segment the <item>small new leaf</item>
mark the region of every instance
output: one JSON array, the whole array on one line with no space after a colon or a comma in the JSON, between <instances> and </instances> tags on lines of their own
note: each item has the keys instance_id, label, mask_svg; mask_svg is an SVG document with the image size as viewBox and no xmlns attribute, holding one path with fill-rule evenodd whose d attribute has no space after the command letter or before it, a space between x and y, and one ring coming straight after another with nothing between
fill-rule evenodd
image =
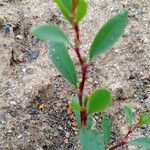
<instances>
[{"instance_id":1,"label":"small new leaf","mask_svg":"<svg viewBox=\"0 0 150 150\"><path fill-rule=\"evenodd\" d=\"M128 106L124 106L123 109L124 114L126 115L127 119L130 124L131 126L134 118L134 114L130 107Z\"/></svg>"},{"instance_id":2,"label":"small new leaf","mask_svg":"<svg viewBox=\"0 0 150 150\"><path fill-rule=\"evenodd\" d=\"M91 96L90 97L89 103L88 106L88 113L92 113L101 112L103 111L108 107L112 100L112 95L110 91L108 89L104 88L100 88L100 89L95 90Z\"/></svg>"},{"instance_id":3,"label":"small new leaf","mask_svg":"<svg viewBox=\"0 0 150 150\"><path fill-rule=\"evenodd\" d=\"M81 146L81 150L104 150L104 145L103 136L96 130L85 130L81 129L79 135Z\"/></svg>"},{"instance_id":4,"label":"small new leaf","mask_svg":"<svg viewBox=\"0 0 150 150\"><path fill-rule=\"evenodd\" d=\"M143 114L140 119L139 122L140 127L141 126L145 125L149 125L150 123L150 113L145 113L147 114Z\"/></svg>"},{"instance_id":5,"label":"small new leaf","mask_svg":"<svg viewBox=\"0 0 150 150\"><path fill-rule=\"evenodd\" d=\"M111 129L112 125L111 121L107 115L104 115L103 119L102 117L102 129L104 140L104 144L107 145L109 141L111 133Z\"/></svg>"},{"instance_id":6,"label":"small new leaf","mask_svg":"<svg viewBox=\"0 0 150 150\"><path fill-rule=\"evenodd\" d=\"M54 25L46 24L44 24L37 27L38 28L33 29L32 34L38 38L42 40L48 41L51 42L64 43L65 45L70 42L68 40L68 39L64 32L58 27Z\"/></svg>"},{"instance_id":7,"label":"small new leaf","mask_svg":"<svg viewBox=\"0 0 150 150\"><path fill-rule=\"evenodd\" d=\"M61 74L63 75L65 79L66 79L72 84L76 86L77 82L77 75L75 67L73 62L69 55L67 50L64 44L60 43L52 43L50 48L49 51L49 56L53 63Z\"/></svg>"},{"instance_id":8,"label":"small new leaf","mask_svg":"<svg viewBox=\"0 0 150 150\"><path fill-rule=\"evenodd\" d=\"M73 13L73 7L75 7L75 14L74 18L76 22L79 22L83 19L87 12L87 2L84 0L75 0L75 5L77 6L72 6L73 4L73 0L55 0L55 1L60 8L62 13L69 22L72 23Z\"/></svg>"},{"instance_id":9,"label":"small new leaf","mask_svg":"<svg viewBox=\"0 0 150 150\"><path fill-rule=\"evenodd\" d=\"M145 148L150 150L150 137L141 137L136 139L135 139L129 142L131 144L137 145L137 146Z\"/></svg>"},{"instance_id":10,"label":"small new leaf","mask_svg":"<svg viewBox=\"0 0 150 150\"><path fill-rule=\"evenodd\" d=\"M71 9L72 11L71 7L72 9L72 0L55 0L56 4L60 7L62 13L69 22L71 22L72 13Z\"/></svg>"},{"instance_id":11,"label":"small new leaf","mask_svg":"<svg viewBox=\"0 0 150 150\"><path fill-rule=\"evenodd\" d=\"M85 0L79 0L78 8L76 16L76 21L79 22L83 19L87 12L87 6L88 8L87 3Z\"/></svg>"},{"instance_id":12,"label":"small new leaf","mask_svg":"<svg viewBox=\"0 0 150 150\"><path fill-rule=\"evenodd\" d=\"M71 102L71 106L72 110L79 112L81 111L81 107L79 103L77 102L75 98L73 98Z\"/></svg>"},{"instance_id":13,"label":"small new leaf","mask_svg":"<svg viewBox=\"0 0 150 150\"><path fill-rule=\"evenodd\" d=\"M123 12L121 13L120 13L115 16L106 23L101 29L96 36L91 46L90 51L90 60L92 60L98 56L100 54L104 52L114 44L121 36L122 35L127 24L128 14L127 12Z\"/></svg>"}]
</instances>

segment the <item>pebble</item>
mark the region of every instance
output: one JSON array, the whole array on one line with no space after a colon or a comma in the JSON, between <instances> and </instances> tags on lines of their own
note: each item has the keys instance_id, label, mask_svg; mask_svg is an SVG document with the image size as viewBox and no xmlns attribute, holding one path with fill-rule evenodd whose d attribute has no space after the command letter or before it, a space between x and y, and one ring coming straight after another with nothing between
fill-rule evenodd
<instances>
[{"instance_id":1,"label":"pebble","mask_svg":"<svg viewBox=\"0 0 150 150\"><path fill-rule=\"evenodd\" d=\"M91 76L88 80L89 83L93 83L93 78Z\"/></svg>"},{"instance_id":2,"label":"pebble","mask_svg":"<svg viewBox=\"0 0 150 150\"><path fill-rule=\"evenodd\" d=\"M23 136L23 134L20 134L18 137L18 139L21 139Z\"/></svg>"},{"instance_id":3,"label":"pebble","mask_svg":"<svg viewBox=\"0 0 150 150\"><path fill-rule=\"evenodd\" d=\"M59 130L63 130L62 126L59 126L58 128Z\"/></svg>"},{"instance_id":4,"label":"pebble","mask_svg":"<svg viewBox=\"0 0 150 150\"><path fill-rule=\"evenodd\" d=\"M42 102L42 97L40 96L36 96L34 100L34 101L41 102Z\"/></svg>"},{"instance_id":5,"label":"pebble","mask_svg":"<svg viewBox=\"0 0 150 150\"><path fill-rule=\"evenodd\" d=\"M69 132L66 132L66 137L69 138L70 134Z\"/></svg>"},{"instance_id":6,"label":"pebble","mask_svg":"<svg viewBox=\"0 0 150 150\"><path fill-rule=\"evenodd\" d=\"M16 105L16 102L14 101L10 101L11 106L12 105Z\"/></svg>"},{"instance_id":7,"label":"pebble","mask_svg":"<svg viewBox=\"0 0 150 150\"><path fill-rule=\"evenodd\" d=\"M5 126L6 121L5 117L5 113L1 112L3 113L0 112L0 129Z\"/></svg>"},{"instance_id":8,"label":"pebble","mask_svg":"<svg viewBox=\"0 0 150 150\"><path fill-rule=\"evenodd\" d=\"M13 109L9 111L9 113L12 117L16 117L17 113L18 112L14 109Z\"/></svg>"},{"instance_id":9,"label":"pebble","mask_svg":"<svg viewBox=\"0 0 150 150\"><path fill-rule=\"evenodd\" d=\"M9 24L7 24L4 28L4 33L7 34L13 32L13 29L11 25Z\"/></svg>"},{"instance_id":10,"label":"pebble","mask_svg":"<svg viewBox=\"0 0 150 150\"><path fill-rule=\"evenodd\" d=\"M39 51L35 49L31 49L33 50L29 50L27 54L29 59L36 59L39 55Z\"/></svg>"},{"instance_id":11,"label":"pebble","mask_svg":"<svg viewBox=\"0 0 150 150\"><path fill-rule=\"evenodd\" d=\"M22 35L18 35L17 34L16 39L21 40L23 40L23 36Z\"/></svg>"},{"instance_id":12,"label":"pebble","mask_svg":"<svg viewBox=\"0 0 150 150\"><path fill-rule=\"evenodd\" d=\"M2 3L0 3L0 6L4 6L4 4Z\"/></svg>"},{"instance_id":13,"label":"pebble","mask_svg":"<svg viewBox=\"0 0 150 150\"><path fill-rule=\"evenodd\" d=\"M144 100L144 104L146 107L150 107L150 99L148 98Z\"/></svg>"},{"instance_id":14,"label":"pebble","mask_svg":"<svg viewBox=\"0 0 150 150\"><path fill-rule=\"evenodd\" d=\"M39 41L40 40L34 37L31 39L32 46L35 46Z\"/></svg>"},{"instance_id":15,"label":"pebble","mask_svg":"<svg viewBox=\"0 0 150 150\"><path fill-rule=\"evenodd\" d=\"M69 139L65 138L64 143L68 144L68 140Z\"/></svg>"},{"instance_id":16,"label":"pebble","mask_svg":"<svg viewBox=\"0 0 150 150\"><path fill-rule=\"evenodd\" d=\"M39 110L36 108L31 108L30 113L31 115L35 115L39 114Z\"/></svg>"},{"instance_id":17,"label":"pebble","mask_svg":"<svg viewBox=\"0 0 150 150\"><path fill-rule=\"evenodd\" d=\"M134 75L130 75L129 78L129 80L131 80L135 79L135 76Z\"/></svg>"},{"instance_id":18,"label":"pebble","mask_svg":"<svg viewBox=\"0 0 150 150\"><path fill-rule=\"evenodd\" d=\"M26 68L23 68L22 71L23 72L25 73L26 72Z\"/></svg>"},{"instance_id":19,"label":"pebble","mask_svg":"<svg viewBox=\"0 0 150 150\"><path fill-rule=\"evenodd\" d=\"M128 131L128 130L127 126L122 126L120 129L122 134L125 135Z\"/></svg>"}]
</instances>

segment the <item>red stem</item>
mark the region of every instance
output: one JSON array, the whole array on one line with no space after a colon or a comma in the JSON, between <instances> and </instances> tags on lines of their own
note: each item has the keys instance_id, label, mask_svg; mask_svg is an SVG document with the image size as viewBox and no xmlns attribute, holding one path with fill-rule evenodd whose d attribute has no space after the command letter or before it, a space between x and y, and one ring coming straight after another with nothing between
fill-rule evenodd
<instances>
[{"instance_id":1,"label":"red stem","mask_svg":"<svg viewBox=\"0 0 150 150\"><path fill-rule=\"evenodd\" d=\"M82 75L82 79L79 86L78 96L80 105L82 108L80 115L81 120L81 124L84 129L86 126L87 114L86 110L83 105L83 95L84 89L86 78L87 71L88 65L83 61L80 51L80 33L78 24L75 20L76 10L77 5L77 1L75 0L73 0L72 16L72 23L75 33L75 51L79 60L79 62L81 66Z\"/></svg>"},{"instance_id":2,"label":"red stem","mask_svg":"<svg viewBox=\"0 0 150 150\"><path fill-rule=\"evenodd\" d=\"M79 48L80 43L80 39L79 28L77 23L74 24L75 38L75 51L79 60L79 61L82 67L83 64L83 62L80 52L80 46Z\"/></svg>"},{"instance_id":3,"label":"red stem","mask_svg":"<svg viewBox=\"0 0 150 150\"><path fill-rule=\"evenodd\" d=\"M117 144L107 150L115 150L117 148L122 146L126 144L128 142L122 141L118 142Z\"/></svg>"},{"instance_id":4,"label":"red stem","mask_svg":"<svg viewBox=\"0 0 150 150\"><path fill-rule=\"evenodd\" d=\"M122 138L121 139L117 144L107 149L110 150L114 150L119 147L124 146L126 143L127 145L127 140L129 137L133 132L137 127L138 129L138 123L134 125L133 128L129 128L129 129L126 135Z\"/></svg>"}]
</instances>

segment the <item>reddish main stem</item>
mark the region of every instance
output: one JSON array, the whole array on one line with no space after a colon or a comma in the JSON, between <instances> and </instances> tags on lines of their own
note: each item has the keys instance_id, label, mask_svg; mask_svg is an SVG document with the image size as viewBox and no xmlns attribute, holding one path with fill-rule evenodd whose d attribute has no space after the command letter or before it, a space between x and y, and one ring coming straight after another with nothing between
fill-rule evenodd
<instances>
[{"instance_id":1,"label":"reddish main stem","mask_svg":"<svg viewBox=\"0 0 150 150\"><path fill-rule=\"evenodd\" d=\"M83 106L83 93L85 84L87 71L88 65L86 64L84 64L82 57L81 57L79 45L80 45L80 37L78 24L75 23L74 28L76 36L75 41L75 50L81 66L82 75L82 79L80 84L79 86L79 90L78 94L80 106L83 107L83 108L80 114L81 122L82 129L83 128L87 127L86 126L87 114L86 110Z\"/></svg>"},{"instance_id":2,"label":"reddish main stem","mask_svg":"<svg viewBox=\"0 0 150 150\"><path fill-rule=\"evenodd\" d=\"M86 127L87 113L87 112L84 106L83 105L83 94L86 78L87 71L88 65L85 63L84 62L81 55L80 50L80 36L79 32L80 33L78 24L75 20L76 11L77 1L75 0L73 0L72 18L72 23L75 33L75 51L79 60L79 62L81 66L82 75L82 79L80 83L79 88L78 94L80 106L82 107L82 109L80 113L81 122L82 128L85 128Z\"/></svg>"},{"instance_id":3,"label":"reddish main stem","mask_svg":"<svg viewBox=\"0 0 150 150\"><path fill-rule=\"evenodd\" d=\"M80 104L82 107L82 100L84 87L86 79L87 65L85 65L82 59L80 52L80 46L79 48L80 43L80 39L79 28L77 23L74 23L75 38L75 51L79 60L80 66L81 64L82 76L82 80L79 87L79 91L78 95Z\"/></svg>"},{"instance_id":4,"label":"reddish main stem","mask_svg":"<svg viewBox=\"0 0 150 150\"><path fill-rule=\"evenodd\" d=\"M138 127L138 124L135 124L133 128L130 128L125 136L115 145L109 148L108 150L114 150L119 147L124 146L126 143L127 145L127 140L130 135L131 134L132 134L134 130Z\"/></svg>"},{"instance_id":5,"label":"reddish main stem","mask_svg":"<svg viewBox=\"0 0 150 150\"><path fill-rule=\"evenodd\" d=\"M83 62L80 52L80 46L79 48L80 43L80 39L79 28L77 23L75 23L74 26L74 30L76 35L75 36L75 51L79 60L79 61L82 67L83 64Z\"/></svg>"}]
</instances>

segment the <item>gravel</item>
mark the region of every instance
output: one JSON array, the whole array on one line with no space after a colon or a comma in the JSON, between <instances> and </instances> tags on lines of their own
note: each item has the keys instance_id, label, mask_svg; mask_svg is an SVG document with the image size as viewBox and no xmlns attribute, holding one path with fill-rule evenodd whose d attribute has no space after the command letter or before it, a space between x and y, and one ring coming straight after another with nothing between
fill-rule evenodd
<instances>
[{"instance_id":1,"label":"gravel","mask_svg":"<svg viewBox=\"0 0 150 150\"><path fill-rule=\"evenodd\" d=\"M0 61L0 124L0 150L79 150L78 132L72 125L70 117L67 113L71 96L75 96L75 89L69 85L56 70L48 57L47 52L48 47L47 43L39 40L31 35L31 30L36 26L45 22L54 23L61 27L70 36L71 42L73 39L73 31L60 13L53 0L26 0L15 3L12 1L0 0ZM107 87L114 93L112 106L106 111L113 121L112 137L111 142L118 140L128 128L126 120L121 110L124 104L131 105L136 115L136 120L142 112L150 112L150 89L150 57L149 52L150 46L150 25L149 18L150 2L146 0L92 0L88 0L89 4L89 10L87 16L81 24L81 50L84 55L88 55L90 44L99 29L110 17L123 10L129 11L129 18L128 25L122 38L105 54L103 54L90 66L87 81L86 90L89 94L95 89L99 87ZM132 138L145 135L150 136L150 127L146 126L136 130ZM101 130L101 120L102 114L96 114L93 119L95 127ZM18 61L10 66L10 60L12 56L12 49L15 53ZM70 48L69 52L72 56L73 60L77 61L75 53ZM127 147L127 146L120 149L125 150L138 149L133 146ZM23 56L28 56L26 61L20 61Z\"/></svg>"}]
</instances>

